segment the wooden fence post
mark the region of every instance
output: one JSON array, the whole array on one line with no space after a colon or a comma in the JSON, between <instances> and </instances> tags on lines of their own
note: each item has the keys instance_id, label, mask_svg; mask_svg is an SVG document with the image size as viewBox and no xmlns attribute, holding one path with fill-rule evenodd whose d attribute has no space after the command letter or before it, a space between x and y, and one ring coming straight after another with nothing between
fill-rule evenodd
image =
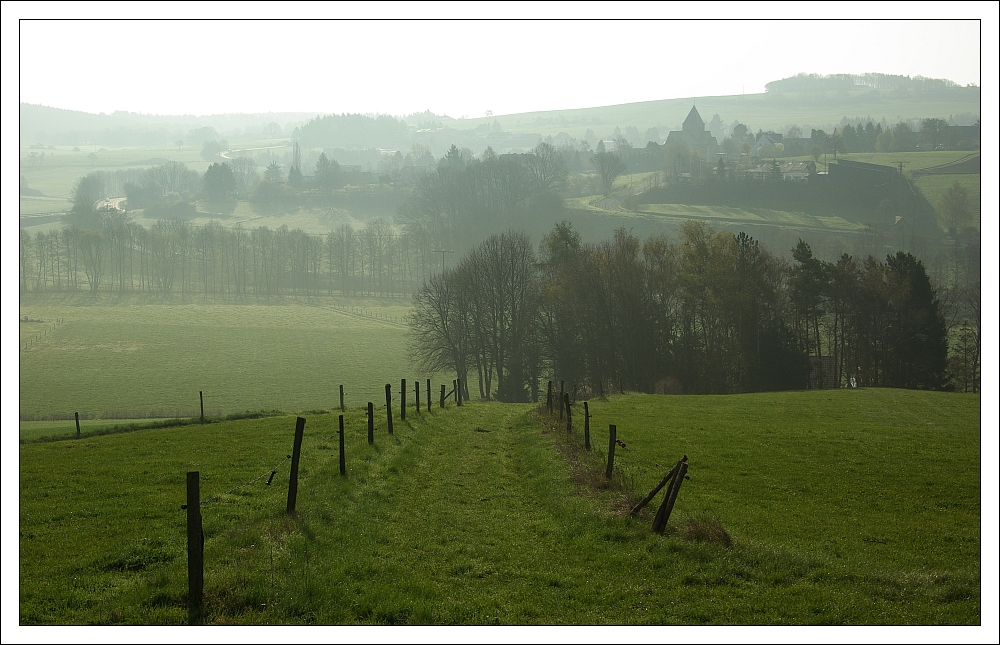
<instances>
[{"instance_id":1,"label":"wooden fence post","mask_svg":"<svg viewBox=\"0 0 1000 645\"><path fill-rule=\"evenodd\" d=\"M616 425L613 424L609 424L609 443L606 473L606 478L610 480L612 476L616 444Z\"/></svg>"},{"instance_id":2,"label":"wooden fence post","mask_svg":"<svg viewBox=\"0 0 1000 645\"><path fill-rule=\"evenodd\" d=\"M339 390L340 406L341 412L346 412L345 403L344 387L342 384L339 386Z\"/></svg>"},{"instance_id":3,"label":"wooden fence post","mask_svg":"<svg viewBox=\"0 0 1000 645\"><path fill-rule=\"evenodd\" d=\"M201 625L203 617L203 606L202 601L204 581L204 545L202 525L202 518L200 510L200 475L198 471L187 472L187 492L186 496L187 524L188 589L188 601L189 625Z\"/></svg>"},{"instance_id":4,"label":"wooden fence post","mask_svg":"<svg viewBox=\"0 0 1000 645\"><path fill-rule=\"evenodd\" d=\"M419 379L415 379L415 393L416 411L419 415L420 411L421 402L420 389L420 383Z\"/></svg>"},{"instance_id":5,"label":"wooden fence post","mask_svg":"<svg viewBox=\"0 0 1000 645\"><path fill-rule=\"evenodd\" d=\"M203 423L205 422L204 408L203 397L203 391L199 391L200 405L201 412L200 413L200 422Z\"/></svg>"},{"instance_id":6,"label":"wooden fence post","mask_svg":"<svg viewBox=\"0 0 1000 645\"><path fill-rule=\"evenodd\" d=\"M76 434L76 438L80 440L81 434L81 428L79 418L79 413L75 412Z\"/></svg>"},{"instance_id":7,"label":"wooden fence post","mask_svg":"<svg viewBox=\"0 0 1000 645\"><path fill-rule=\"evenodd\" d=\"M393 435L393 423L391 409L391 384L386 384L385 388L386 402L387 421L388 427L388 434Z\"/></svg>"},{"instance_id":8,"label":"wooden fence post","mask_svg":"<svg viewBox=\"0 0 1000 645\"><path fill-rule=\"evenodd\" d=\"M426 381L426 389L427 403L426 407L428 412L431 412L432 402L431 379L427 378Z\"/></svg>"},{"instance_id":9,"label":"wooden fence post","mask_svg":"<svg viewBox=\"0 0 1000 645\"><path fill-rule=\"evenodd\" d=\"M406 416L406 379L401 379L401 420L405 420Z\"/></svg>"},{"instance_id":10,"label":"wooden fence post","mask_svg":"<svg viewBox=\"0 0 1000 645\"><path fill-rule=\"evenodd\" d=\"M589 451L591 449L590 436L590 419L588 402L584 400L584 421L585 449Z\"/></svg>"},{"instance_id":11,"label":"wooden fence post","mask_svg":"<svg viewBox=\"0 0 1000 645\"><path fill-rule=\"evenodd\" d=\"M569 393L565 393L565 405L567 417L567 423L566 427L568 433L572 431L572 416L569 397Z\"/></svg>"},{"instance_id":12,"label":"wooden fence post","mask_svg":"<svg viewBox=\"0 0 1000 645\"><path fill-rule=\"evenodd\" d=\"M462 382L460 378L456 380L456 401L458 406L462 406L462 398L463 400L461 386Z\"/></svg>"},{"instance_id":13,"label":"wooden fence post","mask_svg":"<svg viewBox=\"0 0 1000 645\"><path fill-rule=\"evenodd\" d=\"M652 500L659 491L675 476L681 462L678 462L664 477L654 489L629 512L632 517L636 516L641 509Z\"/></svg>"},{"instance_id":14,"label":"wooden fence post","mask_svg":"<svg viewBox=\"0 0 1000 645\"><path fill-rule=\"evenodd\" d=\"M368 441L371 446L374 442L374 431L373 402L368 402L368 409L367 413L368 417Z\"/></svg>"},{"instance_id":15,"label":"wooden fence post","mask_svg":"<svg viewBox=\"0 0 1000 645\"><path fill-rule=\"evenodd\" d=\"M559 420L561 421L563 418L563 404L565 393L564 382L562 379L560 382L560 393L559 397L560 405Z\"/></svg>"},{"instance_id":16,"label":"wooden fence post","mask_svg":"<svg viewBox=\"0 0 1000 645\"><path fill-rule=\"evenodd\" d=\"M547 408L550 415L553 413L553 394L552 387L553 389L553 384L551 380L548 381L547 398Z\"/></svg>"},{"instance_id":17,"label":"wooden fence post","mask_svg":"<svg viewBox=\"0 0 1000 645\"><path fill-rule=\"evenodd\" d=\"M297 482L298 470L305 419L297 416L293 447L289 486L286 511L289 514L295 513L295 509L297 493Z\"/></svg>"},{"instance_id":18,"label":"wooden fence post","mask_svg":"<svg viewBox=\"0 0 1000 645\"><path fill-rule=\"evenodd\" d=\"M344 415L339 415L339 463L341 476L346 476L345 448L344 416Z\"/></svg>"},{"instance_id":19,"label":"wooden fence post","mask_svg":"<svg viewBox=\"0 0 1000 645\"><path fill-rule=\"evenodd\" d=\"M652 529L654 532L663 533L670 515L674 506L680 488L689 465L683 461L679 461L673 481L654 519Z\"/></svg>"},{"instance_id":20,"label":"wooden fence post","mask_svg":"<svg viewBox=\"0 0 1000 645\"><path fill-rule=\"evenodd\" d=\"M445 408L446 385L442 383L440 393L440 408Z\"/></svg>"}]
</instances>

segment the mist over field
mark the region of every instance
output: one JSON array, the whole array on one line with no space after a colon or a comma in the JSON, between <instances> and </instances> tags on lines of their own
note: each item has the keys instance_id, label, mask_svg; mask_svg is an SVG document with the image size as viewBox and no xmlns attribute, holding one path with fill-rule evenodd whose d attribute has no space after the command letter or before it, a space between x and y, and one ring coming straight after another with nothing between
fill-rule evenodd
<instances>
[{"instance_id":1,"label":"mist over field","mask_svg":"<svg viewBox=\"0 0 1000 645\"><path fill-rule=\"evenodd\" d=\"M190 115L84 111L20 102L18 294L20 624L619 625L982 625L981 504L982 262L981 88L941 78L875 73L798 74L766 82L763 92L620 103L605 89L587 107L501 114L292 111Z\"/></svg>"}]
</instances>

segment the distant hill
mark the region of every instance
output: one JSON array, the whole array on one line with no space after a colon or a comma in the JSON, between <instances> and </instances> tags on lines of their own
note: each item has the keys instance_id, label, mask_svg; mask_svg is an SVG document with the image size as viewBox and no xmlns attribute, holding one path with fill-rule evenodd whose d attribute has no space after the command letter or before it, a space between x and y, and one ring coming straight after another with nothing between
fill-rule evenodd
<instances>
[{"instance_id":1,"label":"distant hill","mask_svg":"<svg viewBox=\"0 0 1000 645\"><path fill-rule=\"evenodd\" d=\"M595 89L595 107L460 119L426 113L405 117L410 139L393 144L403 148L415 142L427 146L437 157L459 139L478 153L489 144L499 151L528 148L550 136L557 142L625 137L639 148L653 138L663 140L671 130L678 129L694 104L715 136L720 139L736 121L752 130L785 132L793 124L807 133L812 129L831 131L843 121L869 120L891 124L904 120L916 122L924 118L940 118L956 125L968 125L980 116L981 95L979 86L962 87L948 80L878 74L816 76L804 74L768 83L766 93L742 95L669 99L623 104L599 105L614 98L611 92ZM223 138L231 141L288 137L323 113L316 112L162 116L124 112L94 114L21 103L20 108L20 145L75 145L96 144L119 147L145 145L201 144L209 137ZM379 147L385 143L351 140L351 147Z\"/></svg>"},{"instance_id":2,"label":"distant hill","mask_svg":"<svg viewBox=\"0 0 1000 645\"><path fill-rule=\"evenodd\" d=\"M21 145L71 145L94 144L121 146L150 145L174 145L178 140L190 145L200 145L205 142L195 133L192 141L192 133L213 129L219 137L247 135L247 129L264 131L269 125L276 124L277 128L271 127L271 133L286 137L292 130L317 116L318 112L295 112L209 115L205 116L183 115L156 115L117 111L110 114L95 114L31 104L21 103L19 107L19 133Z\"/></svg>"}]
</instances>

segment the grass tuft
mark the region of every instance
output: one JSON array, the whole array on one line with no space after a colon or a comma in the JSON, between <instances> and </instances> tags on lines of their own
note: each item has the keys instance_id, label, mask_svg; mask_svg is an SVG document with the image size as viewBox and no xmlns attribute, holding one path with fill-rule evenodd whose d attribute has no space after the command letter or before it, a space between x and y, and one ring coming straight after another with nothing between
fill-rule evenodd
<instances>
[{"instance_id":1,"label":"grass tuft","mask_svg":"<svg viewBox=\"0 0 1000 645\"><path fill-rule=\"evenodd\" d=\"M727 548L732 548L735 543L718 518L705 516L687 518L683 521L678 533L682 539L692 542L703 542L722 545Z\"/></svg>"}]
</instances>

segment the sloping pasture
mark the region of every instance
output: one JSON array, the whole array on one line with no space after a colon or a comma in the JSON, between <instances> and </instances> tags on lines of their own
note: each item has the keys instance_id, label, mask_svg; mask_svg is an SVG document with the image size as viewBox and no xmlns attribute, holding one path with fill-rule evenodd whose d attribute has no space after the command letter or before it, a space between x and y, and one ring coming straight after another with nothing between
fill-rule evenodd
<instances>
[{"instance_id":1,"label":"sloping pasture","mask_svg":"<svg viewBox=\"0 0 1000 645\"><path fill-rule=\"evenodd\" d=\"M476 403L408 414L388 436L383 412L377 410L375 444L369 447L364 413L350 409L345 419L346 477L338 472L337 414L307 413L296 514L285 513L293 416L247 419L20 446L20 620L22 624L182 624L187 620L183 501L185 471L200 471L205 531L205 610L209 624L618 624L834 624L903 625L980 624L979 397L882 389L705 397L625 395L590 401L593 450L583 450L582 402L575 406L573 431L535 406ZM649 521L659 499L633 519L627 511L685 453L691 464L665 535L651 533ZM624 446L618 448L611 482L604 479L608 423L615 423ZM708 539L694 529L709 522L724 527L730 540Z\"/></svg>"}]
</instances>

